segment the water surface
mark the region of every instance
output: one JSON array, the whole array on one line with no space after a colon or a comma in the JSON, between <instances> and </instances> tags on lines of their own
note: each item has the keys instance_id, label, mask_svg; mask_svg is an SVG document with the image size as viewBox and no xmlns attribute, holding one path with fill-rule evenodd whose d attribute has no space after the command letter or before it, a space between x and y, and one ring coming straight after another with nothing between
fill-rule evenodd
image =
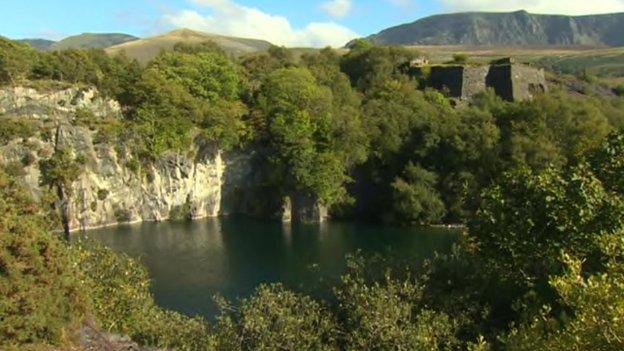
<instances>
[{"instance_id":1,"label":"water surface","mask_svg":"<svg viewBox=\"0 0 624 351\"><path fill-rule=\"evenodd\" d=\"M378 253L416 262L432 256L434 251L447 252L458 234L450 230L395 227L358 223L330 223L319 225L284 225L280 223L236 217L190 222L145 223L91 231L87 235L118 251L140 259L146 265L153 280L152 290L159 305L190 315L201 315L212 319L217 312L211 298L216 292L230 299L249 296L260 283L280 282L291 288L321 296L329 294L330 287L345 270L345 255L359 250L364 254Z\"/></svg>"}]
</instances>

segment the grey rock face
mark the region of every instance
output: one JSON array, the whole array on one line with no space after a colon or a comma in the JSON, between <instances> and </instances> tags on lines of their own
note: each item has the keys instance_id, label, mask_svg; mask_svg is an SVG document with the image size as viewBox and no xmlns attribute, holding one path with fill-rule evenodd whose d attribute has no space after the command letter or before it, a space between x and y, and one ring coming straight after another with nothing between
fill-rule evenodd
<instances>
[{"instance_id":1,"label":"grey rock face","mask_svg":"<svg viewBox=\"0 0 624 351\"><path fill-rule=\"evenodd\" d=\"M71 123L78 108L89 111L96 117L121 117L119 104L113 101L100 98L95 90L68 89L51 93L39 93L33 89L21 88L0 89L0 119L28 119L37 124L39 130L58 130L58 141L42 132L26 139L16 139L0 147L0 164L19 163L28 154L32 162L24 168L25 172L24 179L35 196L41 196L44 190L39 183L40 178L39 161L53 155L56 142L70 149L76 155L83 155L86 160L85 171L74 184L70 204L70 226L72 230L90 229L124 222L157 221L168 219L173 210L183 208L188 209L188 217L192 219L218 216L221 212L222 191L224 191L226 167L230 167L228 174L239 174L238 178L228 179L227 186L234 187L249 173L245 157L235 156L228 166L221 152L212 145L198 142L186 153L168 153L147 168L131 169L127 162L133 158L120 147L98 142L95 131Z\"/></svg>"}]
</instances>

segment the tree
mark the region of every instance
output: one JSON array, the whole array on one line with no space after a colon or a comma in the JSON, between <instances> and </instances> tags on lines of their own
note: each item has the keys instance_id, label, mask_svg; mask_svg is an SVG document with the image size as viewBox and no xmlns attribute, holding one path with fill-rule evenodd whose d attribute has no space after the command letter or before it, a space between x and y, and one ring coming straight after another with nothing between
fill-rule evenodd
<instances>
[{"instance_id":1,"label":"tree","mask_svg":"<svg viewBox=\"0 0 624 351\"><path fill-rule=\"evenodd\" d=\"M590 349L619 351L624 347L624 321L621 317L624 313L624 271L621 260L624 249L621 238L624 233L618 232L601 239L602 251L608 255L602 272L588 274L581 259L566 255L562 255L562 260L566 265L565 275L550 277L550 284L559 296L559 303L571 312L568 318L553 318L550 306L546 306L543 311L529 322L513 330L504 340L510 350L584 350Z\"/></svg>"},{"instance_id":2,"label":"tree","mask_svg":"<svg viewBox=\"0 0 624 351\"><path fill-rule=\"evenodd\" d=\"M329 89L319 86L311 72L303 68L288 68L277 70L270 74L265 81L259 93L258 102L259 111L266 117L269 136L269 143L274 153L271 159L276 167L277 184L283 184L283 189L288 193L299 192L316 198L329 205L344 199L346 192L343 185L348 179L345 166L332 148L332 94Z\"/></svg>"},{"instance_id":3,"label":"tree","mask_svg":"<svg viewBox=\"0 0 624 351\"><path fill-rule=\"evenodd\" d=\"M403 47L395 46L372 46L356 44L347 55L343 56L340 64L341 70L347 74L351 80L352 84L362 91L368 90L369 88L386 80L399 78L408 72L410 61L418 56L418 52Z\"/></svg>"},{"instance_id":4,"label":"tree","mask_svg":"<svg viewBox=\"0 0 624 351\"><path fill-rule=\"evenodd\" d=\"M604 256L600 244L603 236L615 233L622 228L624 216L624 205L619 197L613 196L592 173L587 165L581 165L562 171L552 168L537 173L526 169L506 173L499 182L482 193L482 203L469 227L469 234L476 239L479 253L506 276L529 282L546 282L549 276L562 273L564 266L560 259L560 254L562 250L577 258L586 260L586 266L589 271L599 269Z\"/></svg>"},{"instance_id":5,"label":"tree","mask_svg":"<svg viewBox=\"0 0 624 351\"><path fill-rule=\"evenodd\" d=\"M2 37L0 37L0 84L8 84L15 83L17 80L28 77L33 64L37 56L37 52L25 44L20 44Z\"/></svg>"},{"instance_id":6,"label":"tree","mask_svg":"<svg viewBox=\"0 0 624 351\"><path fill-rule=\"evenodd\" d=\"M419 166L409 163L404 171L403 176L398 178L392 183L393 193L393 203L396 215L400 221L411 223L426 224L432 223L440 220L444 214L445 207L436 189L437 177L435 173L427 171Z\"/></svg>"}]
</instances>

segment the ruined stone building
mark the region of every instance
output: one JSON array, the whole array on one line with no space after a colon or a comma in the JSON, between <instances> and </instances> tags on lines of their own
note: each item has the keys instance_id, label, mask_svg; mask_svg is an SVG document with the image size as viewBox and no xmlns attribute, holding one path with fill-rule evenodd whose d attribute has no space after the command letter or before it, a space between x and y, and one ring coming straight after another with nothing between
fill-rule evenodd
<instances>
[{"instance_id":1,"label":"ruined stone building","mask_svg":"<svg viewBox=\"0 0 624 351\"><path fill-rule=\"evenodd\" d=\"M520 101L530 99L536 94L545 92L547 88L544 70L521 64L517 64L511 59L504 59L493 62L491 65L473 66L456 65L448 66L431 66L426 81L426 85L445 92L450 97L462 100L469 100L475 95L489 88L493 89L498 96L508 101Z\"/></svg>"}]
</instances>

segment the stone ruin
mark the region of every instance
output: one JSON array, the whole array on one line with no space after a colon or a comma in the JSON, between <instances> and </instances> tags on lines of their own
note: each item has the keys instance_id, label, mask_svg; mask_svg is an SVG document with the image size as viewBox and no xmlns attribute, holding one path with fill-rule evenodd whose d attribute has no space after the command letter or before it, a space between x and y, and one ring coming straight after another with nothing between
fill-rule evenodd
<instances>
[{"instance_id":1,"label":"stone ruin","mask_svg":"<svg viewBox=\"0 0 624 351\"><path fill-rule=\"evenodd\" d=\"M521 101L530 99L537 94L545 92L547 87L544 69L538 69L525 65L515 63L513 59L507 58L495 61L488 65L476 66L459 65L431 66L427 67L430 71L426 74L423 68L417 68L412 71L414 75L425 77L425 85L445 92L449 97L461 100L469 100L477 94L491 88L498 96L507 101Z\"/></svg>"}]
</instances>

